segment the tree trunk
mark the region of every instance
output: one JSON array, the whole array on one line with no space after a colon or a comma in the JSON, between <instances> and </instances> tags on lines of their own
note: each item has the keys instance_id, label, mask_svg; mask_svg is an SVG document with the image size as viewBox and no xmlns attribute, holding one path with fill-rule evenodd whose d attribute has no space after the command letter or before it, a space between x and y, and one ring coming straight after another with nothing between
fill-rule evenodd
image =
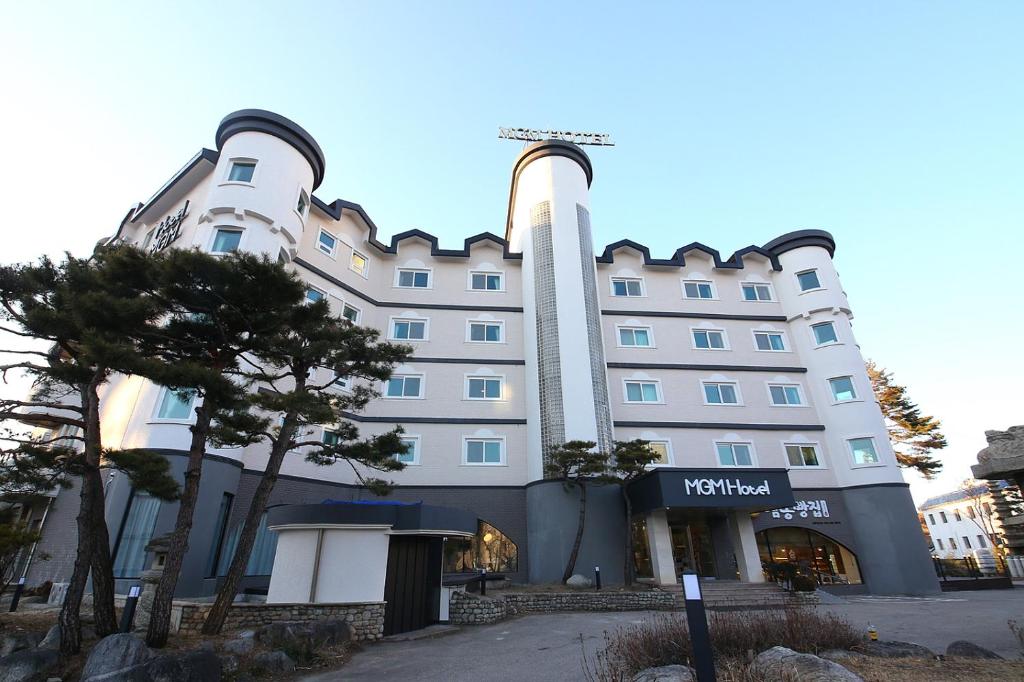
<instances>
[{"instance_id":1,"label":"tree trunk","mask_svg":"<svg viewBox=\"0 0 1024 682\"><path fill-rule=\"evenodd\" d=\"M93 536L93 545L91 555L91 568L93 595L93 606L96 632L101 637L117 632L118 626L114 602L115 587L108 529L105 517L104 493L101 470L88 469L83 478L83 486L91 485L94 502L90 522L90 532Z\"/></svg>"},{"instance_id":2,"label":"tree trunk","mask_svg":"<svg viewBox=\"0 0 1024 682\"><path fill-rule=\"evenodd\" d=\"M206 635L216 635L221 631L247 567L262 516L277 480L285 456L289 450L289 445L296 430L295 415L286 415L280 433L272 448L271 453L263 474L249 506L229 569L219 590L216 599L203 624L202 633Z\"/></svg>"},{"instance_id":3,"label":"tree trunk","mask_svg":"<svg viewBox=\"0 0 1024 682\"><path fill-rule=\"evenodd\" d=\"M168 640L172 602L177 581L188 546L189 537L193 522L193 517L198 498L203 460L211 419L214 408L207 400L195 410L197 416L196 423L191 427L192 437L183 489L179 501L179 508L174 529L171 534L165 564L155 592L146 639L147 645L157 648L163 647Z\"/></svg>"},{"instance_id":4,"label":"tree trunk","mask_svg":"<svg viewBox=\"0 0 1024 682\"><path fill-rule=\"evenodd\" d=\"M578 526L573 548L567 563L562 579L564 585L573 574L581 545L584 531L586 507L586 486L584 482L579 481L575 483L580 488L580 502L578 522Z\"/></svg>"},{"instance_id":5,"label":"tree trunk","mask_svg":"<svg viewBox=\"0 0 1024 682\"><path fill-rule=\"evenodd\" d=\"M621 488L626 509L625 546L624 581L625 585L630 586L634 583L633 541L632 528L631 522L632 518L632 510L631 501L628 495L625 482L623 482Z\"/></svg>"}]
</instances>

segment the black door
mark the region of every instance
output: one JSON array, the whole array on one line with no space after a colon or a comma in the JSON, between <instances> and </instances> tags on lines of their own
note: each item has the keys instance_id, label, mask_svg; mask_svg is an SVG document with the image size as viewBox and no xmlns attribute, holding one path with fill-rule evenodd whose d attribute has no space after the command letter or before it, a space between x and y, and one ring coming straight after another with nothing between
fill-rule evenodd
<instances>
[{"instance_id":1,"label":"black door","mask_svg":"<svg viewBox=\"0 0 1024 682\"><path fill-rule=\"evenodd\" d=\"M384 635L401 633L422 628L437 622L441 582L442 552L442 538L415 536L391 536L390 540L384 597L386 602L384 629Z\"/></svg>"}]
</instances>

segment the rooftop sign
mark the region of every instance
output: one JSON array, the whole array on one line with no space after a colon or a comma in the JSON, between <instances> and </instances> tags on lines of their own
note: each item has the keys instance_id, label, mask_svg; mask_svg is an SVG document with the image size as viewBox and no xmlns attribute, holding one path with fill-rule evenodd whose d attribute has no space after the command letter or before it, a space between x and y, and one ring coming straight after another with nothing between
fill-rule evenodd
<instances>
[{"instance_id":1,"label":"rooftop sign","mask_svg":"<svg viewBox=\"0 0 1024 682\"><path fill-rule=\"evenodd\" d=\"M609 134L582 132L517 128L505 128L499 127L499 138L527 141L560 140L580 145L609 146L615 146Z\"/></svg>"}]
</instances>

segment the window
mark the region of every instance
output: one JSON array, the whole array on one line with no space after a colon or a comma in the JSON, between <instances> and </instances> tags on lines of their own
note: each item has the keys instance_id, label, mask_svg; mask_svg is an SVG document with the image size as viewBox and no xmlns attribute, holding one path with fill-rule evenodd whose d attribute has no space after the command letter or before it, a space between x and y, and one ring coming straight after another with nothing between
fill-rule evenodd
<instances>
[{"instance_id":1,"label":"window","mask_svg":"<svg viewBox=\"0 0 1024 682\"><path fill-rule=\"evenodd\" d=\"M879 458L875 448L873 438L868 437L862 438L849 439L849 443L855 464L860 465L879 463Z\"/></svg>"},{"instance_id":2,"label":"window","mask_svg":"<svg viewBox=\"0 0 1024 682\"><path fill-rule=\"evenodd\" d=\"M245 573L246 576L269 576L272 571L276 552L278 533L267 530L267 514L265 511L261 517L252 549ZM225 575L234 557L242 527L241 522L232 529L225 544L217 571L217 575Z\"/></svg>"},{"instance_id":3,"label":"window","mask_svg":"<svg viewBox=\"0 0 1024 682\"><path fill-rule=\"evenodd\" d=\"M828 379L834 401L839 402L852 401L858 399L851 376L845 376Z\"/></svg>"},{"instance_id":4,"label":"window","mask_svg":"<svg viewBox=\"0 0 1024 682\"><path fill-rule=\"evenodd\" d=\"M256 165L256 162L250 161L233 161L230 167L228 178L229 182L251 183L253 178Z\"/></svg>"},{"instance_id":5,"label":"window","mask_svg":"<svg viewBox=\"0 0 1024 682\"><path fill-rule=\"evenodd\" d=\"M654 381L625 381L626 402L637 403L655 403L660 402L660 393L658 383Z\"/></svg>"},{"instance_id":6,"label":"window","mask_svg":"<svg viewBox=\"0 0 1024 682\"><path fill-rule=\"evenodd\" d=\"M234 495L226 492L222 496L222 501L219 508L216 522L214 526L214 536L207 567L206 576L215 578L217 566L218 566L233 502Z\"/></svg>"},{"instance_id":7,"label":"window","mask_svg":"<svg viewBox=\"0 0 1024 682\"><path fill-rule=\"evenodd\" d=\"M401 438L401 442L405 450L401 453L395 455L395 459L407 465L415 465L419 464L419 446L420 440L418 436L409 436Z\"/></svg>"},{"instance_id":8,"label":"window","mask_svg":"<svg viewBox=\"0 0 1024 682\"><path fill-rule=\"evenodd\" d=\"M962 518L959 510L958 509L954 509L953 511L954 517L957 522L962 521Z\"/></svg>"},{"instance_id":9,"label":"window","mask_svg":"<svg viewBox=\"0 0 1024 682\"><path fill-rule=\"evenodd\" d=\"M343 307L342 316L350 322L354 324L357 324L359 320L361 311L357 308L347 303Z\"/></svg>"},{"instance_id":10,"label":"window","mask_svg":"<svg viewBox=\"0 0 1024 682\"><path fill-rule=\"evenodd\" d=\"M834 326L832 322L823 322L811 326L816 345L822 345L834 343L838 343L837 335Z\"/></svg>"},{"instance_id":11,"label":"window","mask_svg":"<svg viewBox=\"0 0 1024 682\"><path fill-rule=\"evenodd\" d=\"M799 385L795 384L769 384L770 399L773 406L800 406L803 404L801 395Z\"/></svg>"},{"instance_id":12,"label":"window","mask_svg":"<svg viewBox=\"0 0 1024 682\"><path fill-rule=\"evenodd\" d=\"M331 447L336 446L340 443L340 437L339 433L325 428L322 434L322 442L326 445Z\"/></svg>"},{"instance_id":13,"label":"window","mask_svg":"<svg viewBox=\"0 0 1024 682\"><path fill-rule=\"evenodd\" d=\"M350 269L363 277L367 277L368 261L367 257L357 251L353 250L350 261Z\"/></svg>"},{"instance_id":14,"label":"window","mask_svg":"<svg viewBox=\"0 0 1024 682\"><path fill-rule=\"evenodd\" d=\"M502 399L503 378L499 377L468 377L466 381L466 395L467 399L480 400L498 400Z\"/></svg>"},{"instance_id":15,"label":"window","mask_svg":"<svg viewBox=\"0 0 1024 682\"><path fill-rule=\"evenodd\" d=\"M720 404L735 405L739 404L738 391L738 386L734 383L706 382L703 385L706 404Z\"/></svg>"},{"instance_id":16,"label":"window","mask_svg":"<svg viewBox=\"0 0 1024 682\"><path fill-rule=\"evenodd\" d=\"M132 490L126 513L121 526L113 560L113 575L119 578L138 578L145 568L146 546L152 537L160 507L160 500L146 493Z\"/></svg>"},{"instance_id":17,"label":"window","mask_svg":"<svg viewBox=\"0 0 1024 682\"><path fill-rule=\"evenodd\" d=\"M936 541L940 550L944 550L944 548L943 541L940 539L936 539Z\"/></svg>"},{"instance_id":18,"label":"window","mask_svg":"<svg viewBox=\"0 0 1024 682\"><path fill-rule=\"evenodd\" d=\"M643 296L642 280L639 278L612 278L611 282L612 286L612 295L618 297L639 297Z\"/></svg>"},{"instance_id":19,"label":"window","mask_svg":"<svg viewBox=\"0 0 1024 682\"><path fill-rule=\"evenodd\" d=\"M429 270L398 269L396 273L396 286L403 288L430 288L430 274Z\"/></svg>"},{"instance_id":20,"label":"window","mask_svg":"<svg viewBox=\"0 0 1024 682\"><path fill-rule=\"evenodd\" d=\"M987 548L987 543L984 535L978 533L977 538L979 548Z\"/></svg>"},{"instance_id":21,"label":"window","mask_svg":"<svg viewBox=\"0 0 1024 682\"><path fill-rule=\"evenodd\" d=\"M344 391L351 391L353 383L351 377L345 374L340 373L336 368L334 372L335 383L333 385L337 388Z\"/></svg>"},{"instance_id":22,"label":"window","mask_svg":"<svg viewBox=\"0 0 1024 682\"><path fill-rule=\"evenodd\" d=\"M762 351L786 351L782 332L754 332L755 344L757 350Z\"/></svg>"},{"instance_id":23,"label":"window","mask_svg":"<svg viewBox=\"0 0 1024 682\"><path fill-rule=\"evenodd\" d=\"M967 510L967 514L969 518L974 519L976 518L976 513L974 508L972 507L968 507Z\"/></svg>"},{"instance_id":24,"label":"window","mask_svg":"<svg viewBox=\"0 0 1024 682\"><path fill-rule=\"evenodd\" d=\"M385 394L387 398L422 398L422 376L416 375L397 375L391 377L387 382Z\"/></svg>"},{"instance_id":25,"label":"window","mask_svg":"<svg viewBox=\"0 0 1024 682\"><path fill-rule=\"evenodd\" d=\"M970 540L968 536L962 536L963 545L965 549L972 549L972 546Z\"/></svg>"},{"instance_id":26,"label":"window","mask_svg":"<svg viewBox=\"0 0 1024 682\"><path fill-rule=\"evenodd\" d=\"M187 420L191 419L193 412L192 408L197 392L188 389L178 390L163 388L156 415L156 419L177 420Z\"/></svg>"},{"instance_id":27,"label":"window","mask_svg":"<svg viewBox=\"0 0 1024 682\"><path fill-rule=\"evenodd\" d=\"M468 341L472 342L487 343L499 343L503 342L503 322L469 322Z\"/></svg>"},{"instance_id":28,"label":"window","mask_svg":"<svg viewBox=\"0 0 1024 682\"><path fill-rule=\"evenodd\" d=\"M503 277L502 273L477 272L472 272L470 275L470 289L476 291L503 291Z\"/></svg>"},{"instance_id":29,"label":"window","mask_svg":"<svg viewBox=\"0 0 1024 682\"><path fill-rule=\"evenodd\" d=\"M649 441L648 445L648 449L652 451L658 458L651 464L661 464L666 465L671 464L670 447L669 441Z\"/></svg>"},{"instance_id":30,"label":"window","mask_svg":"<svg viewBox=\"0 0 1024 682\"><path fill-rule=\"evenodd\" d=\"M226 229L220 228L215 231L211 252L216 253L228 253L237 251L239 247L242 234L242 230Z\"/></svg>"},{"instance_id":31,"label":"window","mask_svg":"<svg viewBox=\"0 0 1024 682\"><path fill-rule=\"evenodd\" d=\"M712 330L694 329L692 331L694 347L698 349L719 350L723 350L727 349L725 338L725 332L721 330Z\"/></svg>"},{"instance_id":32,"label":"window","mask_svg":"<svg viewBox=\"0 0 1024 682\"><path fill-rule=\"evenodd\" d=\"M771 287L767 284L751 283L743 283L741 286L743 300L748 301L772 301L772 296Z\"/></svg>"},{"instance_id":33,"label":"window","mask_svg":"<svg viewBox=\"0 0 1024 682\"><path fill-rule=\"evenodd\" d=\"M796 274L801 291L808 291L822 288L821 287L816 269L802 272Z\"/></svg>"},{"instance_id":34,"label":"window","mask_svg":"<svg viewBox=\"0 0 1024 682\"><path fill-rule=\"evenodd\" d=\"M296 211L300 216L304 216L309 204L309 200L307 192L303 189L300 189L296 205Z\"/></svg>"},{"instance_id":35,"label":"window","mask_svg":"<svg viewBox=\"0 0 1024 682\"><path fill-rule=\"evenodd\" d=\"M817 454L816 449L813 445L797 444L786 444L785 446L788 462L791 467L817 467L820 465Z\"/></svg>"},{"instance_id":36,"label":"window","mask_svg":"<svg viewBox=\"0 0 1024 682\"><path fill-rule=\"evenodd\" d=\"M750 444L744 443L716 443L717 452L720 465L725 466L753 466Z\"/></svg>"},{"instance_id":37,"label":"window","mask_svg":"<svg viewBox=\"0 0 1024 682\"><path fill-rule=\"evenodd\" d=\"M942 523L948 523L948 520L945 512L944 511L940 511L939 513Z\"/></svg>"},{"instance_id":38,"label":"window","mask_svg":"<svg viewBox=\"0 0 1024 682\"><path fill-rule=\"evenodd\" d=\"M957 550L957 546L956 542L954 538L949 538L948 540L950 547L951 550Z\"/></svg>"},{"instance_id":39,"label":"window","mask_svg":"<svg viewBox=\"0 0 1024 682\"><path fill-rule=\"evenodd\" d=\"M400 340L426 340L426 334L427 324L425 320L398 319L394 319L392 326L392 338Z\"/></svg>"},{"instance_id":40,"label":"window","mask_svg":"<svg viewBox=\"0 0 1024 682\"><path fill-rule=\"evenodd\" d=\"M709 281L695 281L687 281L683 282L683 289L684 297L688 299L712 299L715 297L712 283Z\"/></svg>"},{"instance_id":41,"label":"window","mask_svg":"<svg viewBox=\"0 0 1024 682\"><path fill-rule=\"evenodd\" d=\"M933 513L928 515L930 525L935 525L936 523Z\"/></svg>"},{"instance_id":42,"label":"window","mask_svg":"<svg viewBox=\"0 0 1024 682\"><path fill-rule=\"evenodd\" d=\"M307 288L305 297L308 302L314 303L323 300L325 297L325 293L321 290L315 287L311 286Z\"/></svg>"},{"instance_id":43,"label":"window","mask_svg":"<svg viewBox=\"0 0 1024 682\"><path fill-rule=\"evenodd\" d=\"M464 464L475 465L499 465L504 463L504 444L502 439L481 439L473 438L465 440L464 460Z\"/></svg>"},{"instance_id":44,"label":"window","mask_svg":"<svg viewBox=\"0 0 1024 682\"><path fill-rule=\"evenodd\" d=\"M632 347L651 348L653 345L651 339L651 329L648 327L619 327L618 331L619 339L619 346L624 347Z\"/></svg>"},{"instance_id":45,"label":"window","mask_svg":"<svg viewBox=\"0 0 1024 682\"><path fill-rule=\"evenodd\" d=\"M320 229L316 248L325 254L333 258L336 254L337 240L333 235L322 229Z\"/></svg>"}]
</instances>

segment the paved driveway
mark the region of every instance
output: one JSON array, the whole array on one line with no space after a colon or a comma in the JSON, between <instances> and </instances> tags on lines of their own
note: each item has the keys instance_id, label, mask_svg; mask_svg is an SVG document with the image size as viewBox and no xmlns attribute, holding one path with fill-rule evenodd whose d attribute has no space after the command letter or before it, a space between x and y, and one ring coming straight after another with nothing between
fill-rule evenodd
<instances>
[{"instance_id":1,"label":"paved driveway","mask_svg":"<svg viewBox=\"0 0 1024 682\"><path fill-rule=\"evenodd\" d=\"M342 669L303 678L304 682L326 682L330 680L385 680L389 682L466 681L550 681L567 682L586 679L582 667L583 654L591 655L601 646L604 632L651 617L657 612L625 612L621 613L564 613L527 616L487 626L465 627L455 633L433 639L380 643L367 646ZM849 597L846 603L818 607L839 613L854 625L865 630L870 623L878 627L881 638L917 642L941 654L948 643L966 638L1014 659L1020 656L1015 639L1005 623L1010 617L1024 621L1024 589L951 593L931 598L891 597Z\"/></svg>"}]
</instances>

